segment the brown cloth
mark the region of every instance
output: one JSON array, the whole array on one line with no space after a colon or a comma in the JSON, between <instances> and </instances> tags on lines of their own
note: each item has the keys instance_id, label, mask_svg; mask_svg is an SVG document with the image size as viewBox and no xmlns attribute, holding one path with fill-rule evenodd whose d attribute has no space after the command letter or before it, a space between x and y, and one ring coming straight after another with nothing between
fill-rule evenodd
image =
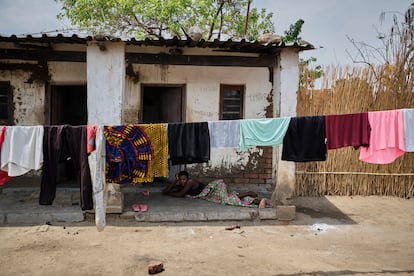
<instances>
[{"instance_id":1,"label":"brown cloth","mask_svg":"<svg viewBox=\"0 0 414 276\"><path fill-rule=\"evenodd\" d=\"M88 210L93 209L92 188L90 170L88 161L87 144L87 126L78 126L61 125L57 126L44 126L43 150L44 158L41 180L41 184L39 202L40 205L51 205L55 198L57 182L57 176L58 164L66 161L71 160L80 182L80 200L82 210Z\"/></svg>"}]
</instances>

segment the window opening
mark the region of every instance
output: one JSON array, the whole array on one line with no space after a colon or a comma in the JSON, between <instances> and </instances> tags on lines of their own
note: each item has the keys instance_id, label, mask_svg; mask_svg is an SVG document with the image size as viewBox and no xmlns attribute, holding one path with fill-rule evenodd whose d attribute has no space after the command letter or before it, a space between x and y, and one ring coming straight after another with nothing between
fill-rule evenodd
<instances>
[{"instance_id":1,"label":"window opening","mask_svg":"<svg viewBox=\"0 0 414 276\"><path fill-rule=\"evenodd\" d=\"M244 85L221 85L220 92L220 120L235 120L243 118L243 109Z\"/></svg>"}]
</instances>

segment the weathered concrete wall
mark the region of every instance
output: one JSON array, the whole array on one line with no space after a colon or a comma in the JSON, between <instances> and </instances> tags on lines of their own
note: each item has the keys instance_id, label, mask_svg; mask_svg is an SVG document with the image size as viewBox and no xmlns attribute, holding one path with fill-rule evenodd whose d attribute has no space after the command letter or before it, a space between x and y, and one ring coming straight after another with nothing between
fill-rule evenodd
<instances>
[{"instance_id":1,"label":"weathered concrete wall","mask_svg":"<svg viewBox=\"0 0 414 276\"><path fill-rule=\"evenodd\" d=\"M128 124L133 124L139 122L139 116L141 99L140 95L140 84L127 76L125 83L124 99L128 99L123 102L123 123Z\"/></svg>"},{"instance_id":2,"label":"weathered concrete wall","mask_svg":"<svg viewBox=\"0 0 414 276\"><path fill-rule=\"evenodd\" d=\"M17 125L40 125L44 124L45 118L45 87L44 82L39 81L35 81L31 83L27 82L31 75L30 71L16 70L11 71L7 70L0 72L0 81L6 81L10 83L13 94L13 102L14 124Z\"/></svg>"},{"instance_id":3,"label":"weathered concrete wall","mask_svg":"<svg viewBox=\"0 0 414 276\"><path fill-rule=\"evenodd\" d=\"M219 120L219 106L220 84L226 84L245 85L244 108L244 118L263 118L269 115L268 108L273 105L272 84L270 80L268 68L219 67L148 65L139 65L135 64L132 69L139 74L139 82L135 83L127 78L126 93L128 100L124 102L124 109L128 111L128 121L134 121L130 116L138 118L135 110L141 109L141 84L186 84L185 122L199 122ZM221 149L211 148L211 161L207 164L188 165L187 169L196 173L202 178L223 178L233 185L249 188L256 186L270 189L273 183L272 172L271 150L267 159L263 156L269 149L255 148L240 152L234 148Z\"/></svg>"},{"instance_id":4,"label":"weathered concrete wall","mask_svg":"<svg viewBox=\"0 0 414 276\"><path fill-rule=\"evenodd\" d=\"M49 62L48 69L51 84L78 84L87 83L88 97L88 124L110 124L137 123L141 110L141 84L185 84L185 122L213 121L219 119L219 102L220 84L245 85L244 106L244 119L296 115L296 93L299 74L298 61L298 54L295 50L284 49L281 53L273 72L267 68L243 67L153 65L133 65L133 70L138 74L136 79L126 75L125 50L129 52L144 52L153 53L168 52L168 49L158 47L140 47L126 46L122 43L107 42L103 51L96 42L90 42L87 48L87 63L63 62ZM277 188L286 190L288 195L294 183L294 163L280 160L280 147L259 147L240 152L235 149L211 149L211 161L207 164L188 165L188 170L195 171L202 176L214 178L221 177L236 185L257 185L267 188L272 187L278 178ZM15 123L19 125L45 124L45 85L41 80L26 84L31 72L16 70L0 72L0 80L11 81L14 95ZM184 54L197 54L209 52L215 55L241 55L236 53L214 52L210 49L183 48ZM61 50L70 50L67 45ZM255 54L243 54L248 57Z\"/></svg>"},{"instance_id":5,"label":"weathered concrete wall","mask_svg":"<svg viewBox=\"0 0 414 276\"><path fill-rule=\"evenodd\" d=\"M86 63L70 62L49 62L47 65L48 74L50 79L46 76L43 78L36 79L30 82L29 81L33 76L33 72L28 70L5 70L0 72L0 81L10 82L13 95L13 109L14 125L40 125L47 124L46 119L46 113L47 109L46 105L47 91L45 84L47 82L54 84L86 84ZM36 62L20 61L11 61L14 63L31 64Z\"/></svg>"},{"instance_id":6,"label":"weathered concrete wall","mask_svg":"<svg viewBox=\"0 0 414 276\"><path fill-rule=\"evenodd\" d=\"M86 67L87 67L86 63L72 62L49 62L48 66L49 68L49 73L51 77L50 82L52 84L87 84L87 76Z\"/></svg>"},{"instance_id":7,"label":"weathered concrete wall","mask_svg":"<svg viewBox=\"0 0 414 276\"><path fill-rule=\"evenodd\" d=\"M102 41L98 44L95 42L91 42L87 48L87 88L88 124L102 124L113 125L122 124L122 105L124 97L125 81L125 58L124 43L109 42L104 45ZM101 48L103 44L105 48Z\"/></svg>"},{"instance_id":8,"label":"weathered concrete wall","mask_svg":"<svg viewBox=\"0 0 414 276\"><path fill-rule=\"evenodd\" d=\"M128 97L128 102L124 102L124 105L128 110L141 108L141 84L186 84L186 122L190 122L211 121L219 119L219 102L220 84L230 84L245 85L244 118L264 118L266 112L265 107L270 104L267 98L271 90L272 86L269 80L269 73L267 68L216 67L186 66L146 65L134 65L134 71L139 72L139 82L134 84L131 80L127 80L126 87L129 89L125 92Z\"/></svg>"}]
</instances>

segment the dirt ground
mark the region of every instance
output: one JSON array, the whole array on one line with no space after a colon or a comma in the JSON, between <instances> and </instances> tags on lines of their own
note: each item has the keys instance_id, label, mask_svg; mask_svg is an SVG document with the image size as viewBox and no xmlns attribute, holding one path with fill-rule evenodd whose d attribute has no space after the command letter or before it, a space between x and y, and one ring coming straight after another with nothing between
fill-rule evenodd
<instances>
[{"instance_id":1,"label":"dirt ground","mask_svg":"<svg viewBox=\"0 0 414 276\"><path fill-rule=\"evenodd\" d=\"M0 226L0 275L148 275L148 265L154 263L163 263L165 270L157 275L376 275L405 275L414 274L414 200L386 197L326 197L322 199L306 198L298 199L295 203L297 207L296 219L290 222L270 221L144 224L129 220L122 220L111 217L107 226L103 232L98 232L90 219L81 223L53 225L18 226ZM229 231L224 229L235 222L242 228Z\"/></svg>"}]
</instances>

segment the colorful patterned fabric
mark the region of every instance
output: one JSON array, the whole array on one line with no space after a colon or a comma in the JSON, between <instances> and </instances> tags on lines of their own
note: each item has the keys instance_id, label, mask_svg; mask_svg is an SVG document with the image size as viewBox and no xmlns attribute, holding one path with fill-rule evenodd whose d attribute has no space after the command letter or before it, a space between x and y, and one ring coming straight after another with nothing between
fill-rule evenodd
<instances>
[{"instance_id":1,"label":"colorful patterned fabric","mask_svg":"<svg viewBox=\"0 0 414 276\"><path fill-rule=\"evenodd\" d=\"M259 206L253 203L254 198L246 196L241 199L238 197L237 192L233 191L229 192L225 183L222 179L218 179L211 182L207 185L199 195L193 196L187 196L193 198L198 198L203 199L208 201L225 205L239 206L246 207L257 207Z\"/></svg>"},{"instance_id":2,"label":"colorful patterned fabric","mask_svg":"<svg viewBox=\"0 0 414 276\"><path fill-rule=\"evenodd\" d=\"M132 183L140 183L142 178L147 177L149 168L150 161L154 158L153 148L149 138L139 126L135 125L121 125L117 126L104 126L104 135L106 139L106 181L108 182L121 184Z\"/></svg>"},{"instance_id":3,"label":"colorful patterned fabric","mask_svg":"<svg viewBox=\"0 0 414 276\"><path fill-rule=\"evenodd\" d=\"M140 182L152 182L154 177L167 177L167 169L168 151L167 128L167 124L158 123L160 124L139 124L140 129L144 131L150 140L154 153L154 157L149 164L148 172L147 176L142 178Z\"/></svg>"}]
</instances>

